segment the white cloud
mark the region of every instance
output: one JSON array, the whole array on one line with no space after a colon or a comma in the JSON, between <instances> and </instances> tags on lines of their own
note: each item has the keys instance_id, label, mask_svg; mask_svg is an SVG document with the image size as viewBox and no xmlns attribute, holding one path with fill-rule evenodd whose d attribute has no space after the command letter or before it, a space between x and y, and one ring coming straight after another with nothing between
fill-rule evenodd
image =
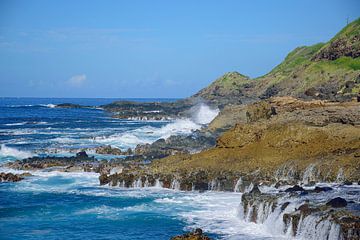
<instances>
[{"instance_id":1,"label":"white cloud","mask_svg":"<svg viewBox=\"0 0 360 240\"><path fill-rule=\"evenodd\" d=\"M75 75L70 78L67 80L67 84L73 87L79 87L83 86L87 78L85 74L78 74L80 75Z\"/></svg>"}]
</instances>

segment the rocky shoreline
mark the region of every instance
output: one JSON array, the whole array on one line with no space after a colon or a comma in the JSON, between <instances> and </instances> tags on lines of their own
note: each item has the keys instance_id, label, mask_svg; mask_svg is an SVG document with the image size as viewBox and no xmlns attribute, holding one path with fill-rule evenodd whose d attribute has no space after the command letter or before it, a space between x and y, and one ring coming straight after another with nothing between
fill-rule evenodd
<instances>
[{"instance_id":1,"label":"rocky shoreline","mask_svg":"<svg viewBox=\"0 0 360 240\"><path fill-rule=\"evenodd\" d=\"M291 237L301 237L307 239L336 239L351 240L360 239L360 215L358 197L360 193L360 98L359 38L360 18L349 25L329 42L308 47L299 47L289 54L283 62L266 75L253 79L236 72L227 73L191 97L173 102L142 102L118 101L100 107L116 118L138 120L171 120L190 117L200 104L206 104L221 111L209 124L203 124L201 129L184 136L171 136L165 139L160 139L150 144L140 144L133 149L120 149L107 145L91 149L81 149L72 157L34 157L7 163L5 167L23 171L42 170L72 172L99 172L99 184L125 188L159 187L184 191L231 191L241 193L239 216L243 221L261 224L273 224L277 233ZM185 239L200 240L210 239L199 228L193 232L171 238L175 240ZM0 173L0 181L22 181L27 174ZM120 156L109 161L89 157L86 151L92 151L98 154ZM66 103L55 106L59 108L78 108L89 107Z\"/></svg>"},{"instance_id":2,"label":"rocky shoreline","mask_svg":"<svg viewBox=\"0 0 360 240\"><path fill-rule=\"evenodd\" d=\"M92 150L99 154L108 154L123 157L107 161L89 157L85 151L78 152L74 157L34 157L5 164L8 168L27 171L38 170L73 172L95 172L100 174L99 179L100 185L128 188L159 187L184 191L233 191L243 193L240 201L243 210L238 214L246 221L262 224L270 217L276 215L283 227L282 233L291 236L296 236L304 232L304 221L316 221L330 229L325 235L337 234L345 239L357 239L359 235L359 214L356 209L359 204L343 199L338 199L331 194L336 191L330 187L317 186L321 182L337 182L339 186L358 186L360 178L359 160L360 154L360 103L354 102L341 103L316 100L305 101L289 97L276 97L250 104L239 106L234 106L234 110L222 112L207 126L189 136L173 136L167 139L161 139L151 144L139 145L133 150L124 151L110 146L103 146ZM173 239L208 239L207 236L187 234ZM4 175L3 179L14 181L21 181L24 176L16 175L12 176ZM221 121L230 117L237 123L231 127L223 125ZM311 200L320 195L328 196L321 203ZM262 188L272 188L274 192L262 192ZM321 230L314 228L307 234L315 234ZM296 206L289 204L290 201L300 201Z\"/></svg>"}]
</instances>

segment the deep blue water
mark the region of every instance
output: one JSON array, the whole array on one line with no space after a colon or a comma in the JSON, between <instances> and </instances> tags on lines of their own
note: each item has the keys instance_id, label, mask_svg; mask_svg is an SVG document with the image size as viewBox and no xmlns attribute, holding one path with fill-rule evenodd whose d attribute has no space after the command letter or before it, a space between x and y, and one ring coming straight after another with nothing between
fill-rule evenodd
<instances>
[{"instance_id":1,"label":"deep blue water","mask_svg":"<svg viewBox=\"0 0 360 240\"><path fill-rule=\"evenodd\" d=\"M199 226L214 238L239 239L265 239L270 235L257 226L243 224L237 216L237 209L241 195L237 193L221 193L211 192L203 193L174 191L155 187L144 189L124 189L117 187L99 186L98 175L93 173L72 173L33 171L33 176L17 183L0 183L0 239L124 239L128 240L141 239L166 239ZM71 155L78 150L108 144L124 149L133 148L140 143L152 142L159 138L175 134L187 134L200 126L189 120L178 120L173 122L159 121L139 121L114 119L107 113L95 107L116 100L114 99L49 99L19 98L0 98L0 163L42 154ZM93 109L58 109L50 105L67 102L94 106ZM2 167L0 171L12 171ZM150 99L139 99L144 102ZM94 154L99 158L104 157ZM114 156L104 156L110 158Z\"/></svg>"},{"instance_id":2,"label":"deep blue water","mask_svg":"<svg viewBox=\"0 0 360 240\"><path fill-rule=\"evenodd\" d=\"M125 149L135 146L140 143L151 142L168 133L156 133L160 128L169 122L154 122L132 121L111 118L109 114L95 107L104 104L110 103L116 99L79 99L13 98L0 98L0 144L4 144L8 147L12 147L20 150L40 152L45 149L49 151L56 150L65 153L72 149L77 149L90 147L94 147L106 144L110 144ZM54 104L65 103L63 102L94 106L93 109L69 109L53 108ZM172 99L133 99L131 100L152 101L169 101Z\"/></svg>"}]
</instances>

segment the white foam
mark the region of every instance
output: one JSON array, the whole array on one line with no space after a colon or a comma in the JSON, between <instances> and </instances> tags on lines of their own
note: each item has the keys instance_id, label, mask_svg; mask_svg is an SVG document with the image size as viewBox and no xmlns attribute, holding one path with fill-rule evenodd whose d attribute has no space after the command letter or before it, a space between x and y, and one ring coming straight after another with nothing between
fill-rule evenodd
<instances>
[{"instance_id":1,"label":"white foam","mask_svg":"<svg viewBox=\"0 0 360 240\"><path fill-rule=\"evenodd\" d=\"M19 126L27 124L27 122L20 122L18 123L13 123L3 124L6 126Z\"/></svg>"},{"instance_id":2,"label":"white foam","mask_svg":"<svg viewBox=\"0 0 360 240\"><path fill-rule=\"evenodd\" d=\"M173 135L187 135L191 134L195 130L201 129L201 125L197 124L189 119L178 119L165 125L159 128L155 127L147 126L142 127L123 133L119 133L108 136L100 136L94 138L94 142L98 143L111 145L125 149L131 147L129 148L134 148L136 145L141 144L151 143L161 138L165 139Z\"/></svg>"},{"instance_id":3,"label":"white foam","mask_svg":"<svg viewBox=\"0 0 360 240\"><path fill-rule=\"evenodd\" d=\"M40 106L51 108L55 108L57 106L54 104L40 104Z\"/></svg>"},{"instance_id":4,"label":"white foam","mask_svg":"<svg viewBox=\"0 0 360 240\"><path fill-rule=\"evenodd\" d=\"M0 150L0 156L5 157L13 157L17 159L23 159L28 158L33 156L32 153L25 151L21 151L15 148L8 147L4 144L2 144Z\"/></svg>"},{"instance_id":5,"label":"white foam","mask_svg":"<svg viewBox=\"0 0 360 240\"><path fill-rule=\"evenodd\" d=\"M62 143L74 143L75 141L76 140L71 138L65 137L58 137L50 140L53 142Z\"/></svg>"}]
</instances>

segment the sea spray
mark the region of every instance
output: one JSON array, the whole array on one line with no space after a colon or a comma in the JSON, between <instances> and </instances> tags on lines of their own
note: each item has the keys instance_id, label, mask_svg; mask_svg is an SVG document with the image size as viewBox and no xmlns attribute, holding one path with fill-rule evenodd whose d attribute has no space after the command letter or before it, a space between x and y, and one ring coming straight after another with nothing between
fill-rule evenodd
<instances>
[{"instance_id":1,"label":"sea spray","mask_svg":"<svg viewBox=\"0 0 360 240\"><path fill-rule=\"evenodd\" d=\"M241 176L237 181L234 188L234 192L241 192L241 186L243 183Z\"/></svg>"},{"instance_id":2,"label":"sea spray","mask_svg":"<svg viewBox=\"0 0 360 240\"><path fill-rule=\"evenodd\" d=\"M193 131L201 129L204 124L208 124L216 117L219 112L219 109L212 109L208 106L204 104L199 104L191 109L189 118L183 118L174 120L159 128L158 127L146 126L142 127L123 133L118 133L108 136L99 136L94 138L94 142L98 143L111 145L125 149L129 148L134 148L136 145L141 144L151 143L161 138L166 139L173 135L190 135Z\"/></svg>"},{"instance_id":3,"label":"sea spray","mask_svg":"<svg viewBox=\"0 0 360 240\"><path fill-rule=\"evenodd\" d=\"M197 124L203 125L205 124L209 124L219 113L219 109L217 108L211 108L207 105L203 103L201 103L195 106L190 109L191 115L191 120L195 122Z\"/></svg>"},{"instance_id":4,"label":"sea spray","mask_svg":"<svg viewBox=\"0 0 360 240\"><path fill-rule=\"evenodd\" d=\"M0 157L11 157L17 159L23 159L28 158L33 156L33 154L29 152L25 151L21 151L15 148L9 147L4 144L2 144L0 150Z\"/></svg>"}]
</instances>

